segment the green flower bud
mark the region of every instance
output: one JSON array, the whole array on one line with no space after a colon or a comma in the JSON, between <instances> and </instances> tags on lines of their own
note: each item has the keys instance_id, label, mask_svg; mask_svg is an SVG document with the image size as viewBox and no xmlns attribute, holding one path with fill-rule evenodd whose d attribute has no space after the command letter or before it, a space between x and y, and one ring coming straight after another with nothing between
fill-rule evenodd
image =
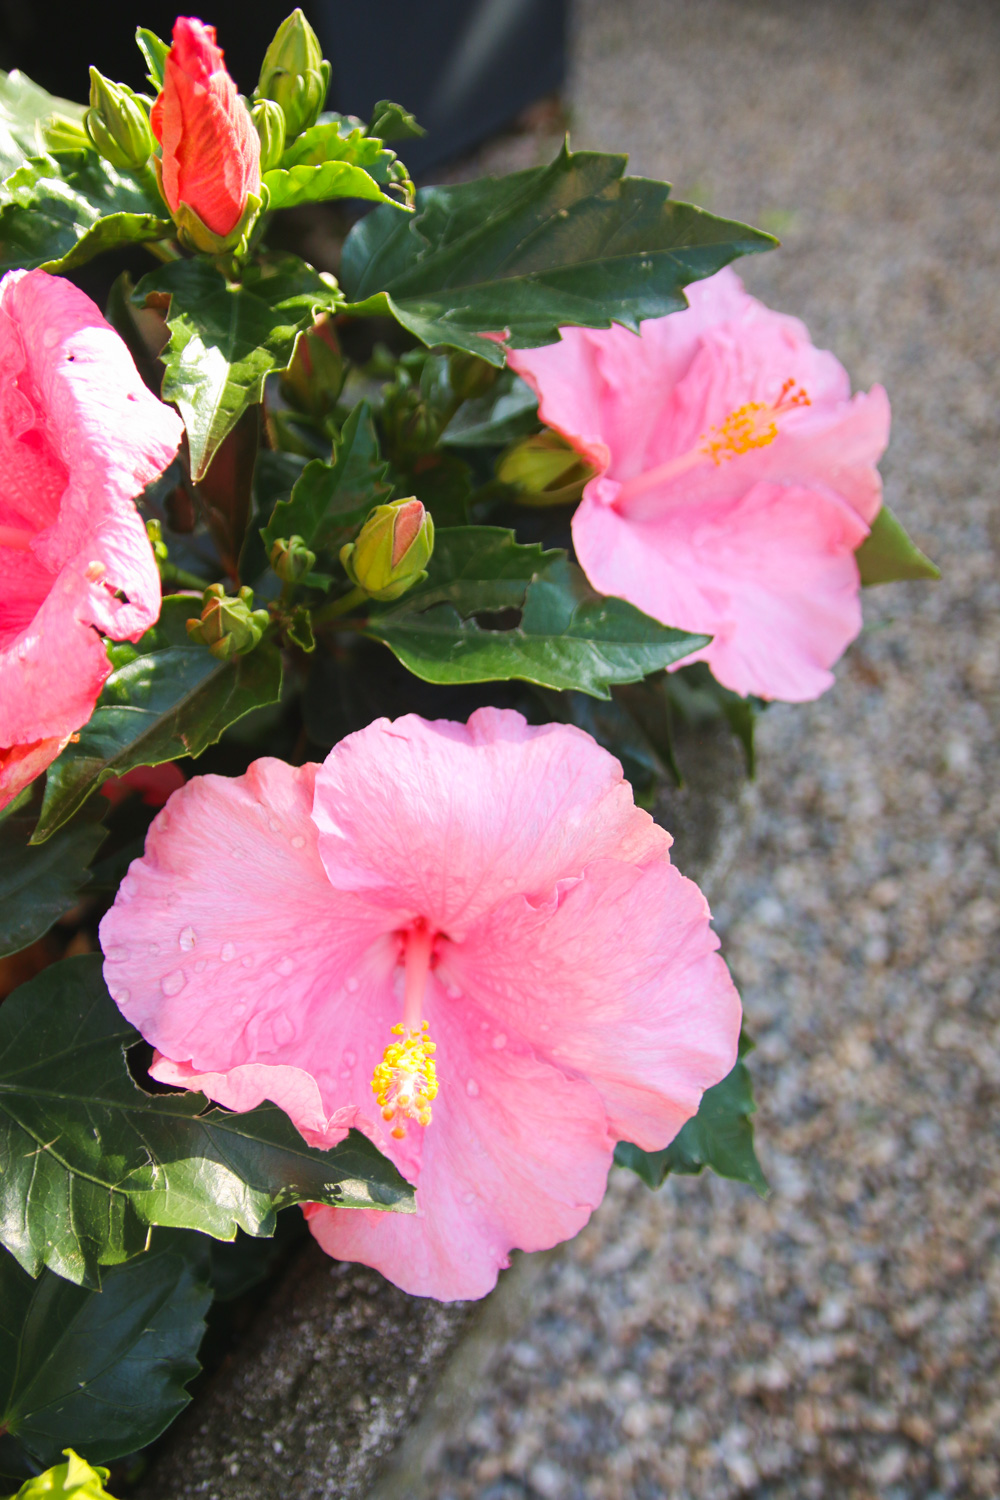
<instances>
[{"instance_id":1,"label":"green flower bud","mask_svg":"<svg viewBox=\"0 0 1000 1500\"><path fill-rule=\"evenodd\" d=\"M395 600L416 583L426 578L426 566L434 549L434 523L420 501L414 497L378 506L373 510L355 542L345 545L340 552L340 559L351 581L371 596L382 601Z\"/></svg>"},{"instance_id":2,"label":"green flower bud","mask_svg":"<svg viewBox=\"0 0 1000 1500\"><path fill-rule=\"evenodd\" d=\"M146 109L136 94L126 86L105 79L96 68L90 67L90 106L85 117L86 131L100 154L118 169L136 171L147 163L155 146Z\"/></svg>"},{"instance_id":3,"label":"green flower bud","mask_svg":"<svg viewBox=\"0 0 1000 1500\"><path fill-rule=\"evenodd\" d=\"M443 421L416 387L394 385L385 388L382 419L387 448L393 459L403 466L435 446Z\"/></svg>"},{"instance_id":4,"label":"green flower bud","mask_svg":"<svg viewBox=\"0 0 1000 1500\"><path fill-rule=\"evenodd\" d=\"M520 491L515 498L520 505L536 507L575 502L581 495L585 485L594 473L593 468L555 432L547 429L522 440L507 450L498 461L496 470L498 479Z\"/></svg>"},{"instance_id":5,"label":"green flower bud","mask_svg":"<svg viewBox=\"0 0 1000 1500\"><path fill-rule=\"evenodd\" d=\"M324 105L330 82L330 63L323 59L319 39L300 9L296 8L279 27L265 55L256 92L256 98L274 100L284 112L286 139L290 141L314 124Z\"/></svg>"},{"instance_id":6,"label":"green flower bud","mask_svg":"<svg viewBox=\"0 0 1000 1500\"><path fill-rule=\"evenodd\" d=\"M285 115L279 104L268 98L263 98L253 104L250 113L261 142L260 165L261 175L279 166L285 148Z\"/></svg>"},{"instance_id":7,"label":"green flower bud","mask_svg":"<svg viewBox=\"0 0 1000 1500\"><path fill-rule=\"evenodd\" d=\"M477 398L485 394L492 386L500 373L498 369L486 361L466 352L455 350L449 358L449 376L456 399L463 401Z\"/></svg>"},{"instance_id":8,"label":"green flower bud","mask_svg":"<svg viewBox=\"0 0 1000 1500\"><path fill-rule=\"evenodd\" d=\"M188 619L186 629L192 640L207 646L213 655L223 660L250 652L260 641L271 617L266 609L253 610L253 590L247 586L241 587L237 596L226 595L223 584L216 583L205 589L200 620Z\"/></svg>"},{"instance_id":9,"label":"green flower bud","mask_svg":"<svg viewBox=\"0 0 1000 1500\"><path fill-rule=\"evenodd\" d=\"M270 550L269 558L272 569L283 582L291 584L299 582L311 572L316 560L316 555L306 545L302 537L295 535L287 539L282 538L275 540Z\"/></svg>"},{"instance_id":10,"label":"green flower bud","mask_svg":"<svg viewBox=\"0 0 1000 1500\"><path fill-rule=\"evenodd\" d=\"M145 528L155 557L158 563L166 561L168 557L168 548L162 537L162 527L160 521L154 518L146 521Z\"/></svg>"}]
</instances>

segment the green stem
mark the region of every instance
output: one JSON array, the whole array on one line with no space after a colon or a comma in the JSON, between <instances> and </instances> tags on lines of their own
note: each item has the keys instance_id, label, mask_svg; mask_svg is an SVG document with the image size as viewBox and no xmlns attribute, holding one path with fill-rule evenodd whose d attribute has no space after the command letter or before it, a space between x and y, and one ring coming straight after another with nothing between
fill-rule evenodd
<instances>
[{"instance_id":1,"label":"green stem","mask_svg":"<svg viewBox=\"0 0 1000 1500\"><path fill-rule=\"evenodd\" d=\"M165 563L160 566L161 580L166 584L175 584L185 588L194 589L203 593L208 586L206 580L169 563Z\"/></svg>"},{"instance_id":2,"label":"green stem","mask_svg":"<svg viewBox=\"0 0 1000 1500\"><path fill-rule=\"evenodd\" d=\"M182 259L181 252L172 241L164 240L146 241L146 249L159 261L167 263Z\"/></svg>"},{"instance_id":3,"label":"green stem","mask_svg":"<svg viewBox=\"0 0 1000 1500\"><path fill-rule=\"evenodd\" d=\"M358 585L340 598L330 602L321 609L313 614L313 627L321 626L346 613L368 598L367 592Z\"/></svg>"}]
</instances>

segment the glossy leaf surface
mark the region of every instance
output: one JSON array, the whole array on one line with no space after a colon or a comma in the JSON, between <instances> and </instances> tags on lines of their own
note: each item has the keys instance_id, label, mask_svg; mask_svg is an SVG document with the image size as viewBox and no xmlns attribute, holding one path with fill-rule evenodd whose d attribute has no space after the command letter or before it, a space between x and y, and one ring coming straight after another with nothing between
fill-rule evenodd
<instances>
[{"instance_id":1,"label":"glossy leaf surface","mask_svg":"<svg viewBox=\"0 0 1000 1500\"><path fill-rule=\"evenodd\" d=\"M363 400L352 411L335 446L331 464L317 459L307 464L287 501L279 501L261 535L267 550L277 538L299 535L314 550L334 551L362 522L372 507L387 499L391 488L386 481L387 465L382 458L369 404Z\"/></svg>"},{"instance_id":2,"label":"glossy leaf surface","mask_svg":"<svg viewBox=\"0 0 1000 1500\"><path fill-rule=\"evenodd\" d=\"M550 688L579 690L606 699L612 684L636 680L698 649L708 638L665 627L619 599L597 595L565 553L516 544L512 532L491 527L459 527L438 532L426 582L416 586L395 605L371 613L368 633L385 642L409 669L428 682L455 683L518 678Z\"/></svg>"},{"instance_id":3,"label":"glossy leaf surface","mask_svg":"<svg viewBox=\"0 0 1000 1500\"><path fill-rule=\"evenodd\" d=\"M153 765L199 753L218 740L225 729L251 710L279 699L281 686L281 660L276 648L266 641L250 654L219 662L204 646L193 643L186 632L186 620L201 615L200 597L175 595L165 598L159 622L136 643L120 642L108 648L115 668L104 687L91 719L48 770L45 795L34 842L41 842L55 832L110 775L119 776L139 765Z\"/></svg>"},{"instance_id":4,"label":"glossy leaf surface","mask_svg":"<svg viewBox=\"0 0 1000 1500\"><path fill-rule=\"evenodd\" d=\"M38 1464L54 1464L66 1445L85 1450L95 1460L108 1460L138 1449L156 1438L191 1399L184 1387L198 1371L197 1353L205 1328L204 1319L212 1294L188 1259L165 1237L164 1246L108 1273L100 1291L73 1284L48 1270L33 1280L11 1256L0 1250L0 1422ZM102 1492L83 1490L84 1497Z\"/></svg>"},{"instance_id":5,"label":"glossy leaf surface","mask_svg":"<svg viewBox=\"0 0 1000 1500\"><path fill-rule=\"evenodd\" d=\"M555 341L561 324L607 327L614 320L636 331L641 319L661 316L684 306L683 286L712 274L738 256L769 248L776 242L768 235L669 198L668 185L624 175L626 157L564 150L550 166L418 192L416 218L408 219L382 208L365 217L352 231L344 247L340 279L352 313L391 314L425 344L462 347L499 366L505 360L502 346L482 334L507 332L513 347L532 347Z\"/></svg>"},{"instance_id":6,"label":"glossy leaf surface","mask_svg":"<svg viewBox=\"0 0 1000 1500\"><path fill-rule=\"evenodd\" d=\"M261 402L266 375L289 366L298 334L312 325L318 313L336 308L343 300L334 283L293 255L277 255L258 266L247 266L241 283L230 282L215 266L202 257L175 261L147 275L138 283L132 299L139 304L169 301L166 319L172 336L162 356L165 368L161 397L178 405L187 429L192 477L199 481L217 449L247 406Z\"/></svg>"},{"instance_id":7,"label":"glossy leaf surface","mask_svg":"<svg viewBox=\"0 0 1000 1500\"><path fill-rule=\"evenodd\" d=\"M91 878L89 866L107 833L99 820L106 808L91 804L41 847L29 844L39 813L38 791L20 800L0 821L0 957L17 952L41 937L76 901Z\"/></svg>"},{"instance_id":8,"label":"glossy leaf surface","mask_svg":"<svg viewBox=\"0 0 1000 1500\"><path fill-rule=\"evenodd\" d=\"M192 1092L146 1094L128 1072L124 1050L141 1040L106 992L100 954L55 963L19 989L0 1007L0 1156L7 1165L0 1179L0 1239L30 1275L46 1266L79 1284L99 1284L103 1268L126 1261L146 1248L151 1224L193 1229L227 1240L240 1228L252 1234L272 1234L277 1209L296 1202L314 1201L350 1207L413 1209L413 1191L368 1140L355 1132L327 1153L308 1146L283 1112L269 1103L242 1114L211 1107L203 1095Z\"/></svg>"},{"instance_id":9,"label":"glossy leaf surface","mask_svg":"<svg viewBox=\"0 0 1000 1500\"><path fill-rule=\"evenodd\" d=\"M137 176L118 172L95 151L64 151L32 158L5 181L0 189L0 272L17 267L39 268L60 273L75 268L105 250L173 235L173 225L150 173L142 182Z\"/></svg>"}]
</instances>

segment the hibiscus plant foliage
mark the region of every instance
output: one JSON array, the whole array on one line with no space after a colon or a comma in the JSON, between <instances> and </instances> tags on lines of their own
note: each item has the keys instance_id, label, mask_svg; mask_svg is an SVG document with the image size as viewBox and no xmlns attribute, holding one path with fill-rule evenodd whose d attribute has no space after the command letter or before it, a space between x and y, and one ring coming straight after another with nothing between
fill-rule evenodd
<instances>
[{"instance_id":1,"label":"hibiscus plant foliage","mask_svg":"<svg viewBox=\"0 0 1000 1500\"><path fill-rule=\"evenodd\" d=\"M627 176L625 157L563 148L551 163L505 176L416 190L398 153L420 128L402 107L383 101L369 123L324 110L329 70L300 11L278 29L252 100L237 95L208 26L179 21L171 44L140 29L145 90L93 76L89 108L51 97L19 72L0 77L0 379L31 395L52 456L35 470L0 495L0 945L6 997L0 1023L0 1489L104 1496L105 1469L153 1440L186 1403L213 1294L246 1287L269 1268L279 1211L297 1203L384 1216L420 1211L410 1177L357 1128L331 1146L267 1098L246 1110L163 1071L120 983L108 993L96 925L118 894L118 928L129 930L127 875L158 807L192 775L240 776L261 755L304 766L380 716L462 719L490 705L518 711L529 725L575 725L621 761L643 806L678 769L677 732L717 722L736 733L752 766L754 718L769 697L816 697L861 618L786 671L787 690L724 655L746 608L766 614L766 569L754 560L755 600L723 627L708 608L628 585L629 546L683 570L691 539L646 532L650 485L693 485L695 498L782 450L784 468L754 470L746 484L801 497L808 476L789 445L839 379L809 346L778 394L728 379L726 400L677 442L650 457L621 455L623 409L633 406L636 454L650 439L638 394L656 375L622 373L642 327L686 330L702 283L721 286L731 320L756 317L726 266L776 243L764 233L672 199L667 184ZM851 482L815 481L836 513L838 589L936 573L872 489L888 408L839 387L828 398L858 454ZM671 1143L653 1152L622 1140L615 1158L655 1187L671 1172L714 1171L767 1190L753 1147L745 1038ZM114 371L115 401L98 412L105 469L80 461L88 359ZM61 553L39 550L45 498L79 493ZM318 270L293 249L303 225L281 213L306 205L328 269ZM233 877L210 840L196 856L206 890ZM248 860L239 874L266 901L273 870ZM194 143L183 134L193 109L210 122ZM11 444L31 421L5 405ZM79 288L105 287L104 321ZM799 629L783 595L778 630Z\"/></svg>"}]
</instances>

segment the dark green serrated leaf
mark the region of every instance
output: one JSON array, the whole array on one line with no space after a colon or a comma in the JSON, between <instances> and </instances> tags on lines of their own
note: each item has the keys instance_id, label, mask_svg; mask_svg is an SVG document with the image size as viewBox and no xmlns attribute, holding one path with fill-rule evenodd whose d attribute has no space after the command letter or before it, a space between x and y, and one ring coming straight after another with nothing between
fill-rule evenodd
<instances>
[{"instance_id":1,"label":"dark green serrated leaf","mask_svg":"<svg viewBox=\"0 0 1000 1500\"><path fill-rule=\"evenodd\" d=\"M82 122L84 111L82 106L50 94L18 69L7 73L0 69L0 183L30 159L46 152L46 122L53 114Z\"/></svg>"},{"instance_id":2,"label":"dark green serrated leaf","mask_svg":"<svg viewBox=\"0 0 1000 1500\"><path fill-rule=\"evenodd\" d=\"M371 120L366 130L367 135L386 141L421 138L426 135L426 131L416 120L415 116L401 106L388 100L380 100L374 107Z\"/></svg>"},{"instance_id":3,"label":"dark green serrated leaf","mask_svg":"<svg viewBox=\"0 0 1000 1500\"><path fill-rule=\"evenodd\" d=\"M767 1196L768 1186L755 1152L753 1127L749 1117L755 1112L751 1077L743 1059L754 1045L744 1033L740 1035L738 1061L724 1080L704 1092L697 1115L685 1124L673 1142L661 1152L647 1152L630 1143L619 1143L614 1154L617 1164L635 1171L650 1188L659 1188L671 1172L682 1175L697 1175L707 1166L723 1177L747 1183L762 1197Z\"/></svg>"},{"instance_id":4,"label":"dark green serrated leaf","mask_svg":"<svg viewBox=\"0 0 1000 1500\"><path fill-rule=\"evenodd\" d=\"M99 820L106 807L89 806L40 848L28 843L38 818L40 799L36 793L0 823L0 957L17 952L41 937L76 901L91 878L89 867L107 832Z\"/></svg>"},{"instance_id":5,"label":"dark green serrated leaf","mask_svg":"<svg viewBox=\"0 0 1000 1500\"><path fill-rule=\"evenodd\" d=\"M248 655L220 662L203 646L194 644L186 633L186 620L200 616L201 600L195 596L172 595L164 599L159 622L136 643L118 643L109 649L114 666L88 723L48 770L42 810L32 843L46 841L110 775L120 776L130 769L196 755L218 740L225 729L251 710L279 700L281 688L281 659L275 646L266 641Z\"/></svg>"},{"instance_id":6,"label":"dark green serrated leaf","mask_svg":"<svg viewBox=\"0 0 1000 1500\"><path fill-rule=\"evenodd\" d=\"M269 1103L242 1114L211 1107L203 1095L191 1092L149 1095L137 1087L127 1070L124 1050L140 1039L108 995L102 976L100 954L54 964L14 992L0 1010L0 1155L6 1166L0 1177L0 1238L21 1265L34 1276L44 1264L73 1282L95 1284L104 1268L126 1261L146 1248L151 1224L191 1229L230 1240L238 1227L257 1235L274 1233L276 1210L296 1202L315 1201L340 1206L413 1210L413 1190L366 1138L353 1131L342 1144L326 1152L309 1147L283 1112Z\"/></svg>"},{"instance_id":7,"label":"dark green serrated leaf","mask_svg":"<svg viewBox=\"0 0 1000 1500\"><path fill-rule=\"evenodd\" d=\"M369 403L363 400L351 412L335 445L331 464L317 459L307 464L287 501L279 501L260 535L268 552L275 540L298 535L314 550L332 552L351 536L373 507L387 499L391 488L386 481L388 466L382 458Z\"/></svg>"},{"instance_id":8,"label":"dark green serrated leaf","mask_svg":"<svg viewBox=\"0 0 1000 1500\"><path fill-rule=\"evenodd\" d=\"M490 527L461 527L437 532L427 579L390 606L374 610L368 619L367 633L384 642L411 671L428 682L453 683L519 678L549 688L574 689L605 699L613 683L634 681L700 648L709 638L665 627L618 598L600 596L591 589L582 571L561 552L516 544L512 531ZM505 620L504 611L519 611L519 619Z\"/></svg>"},{"instance_id":9,"label":"dark green serrated leaf","mask_svg":"<svg viewBox=\"0 0 1000 1500\"><path fill-rule=\"evenodd\" d=\"M720 219L688 204L671 202L667 184L623 176L627 158L590 152L571 153L565 148L550 166L452 186L426 189L417 194L417 217L408 221L379 208L356 225L345 244L340 279L352 314L391 314L423 343L464 348L498 366L504 362L504 348L481 335L507 330L512 347L533 347L556 341L561 325L607 326L613 321L637 331L641 319L657 317L686 306L681 288L720 269L738 256L771 248L774 238L739 223Z\"/></svg>"},{"instance_id":10,"label":"dark green serrated leaf","mask_svg":"<svg viewBox=\"0 0 1000 1500\"><path fill-rule=\"evenodd\" d=\"M940 580L941 571L914 543L889 507L883 504L866 539L857 550L856 555L862 586L872 586L888 582L923 579Z\"/></svg>"},{"instance_id":11,"label":"dark green serrated leaf","mask_svg":"<svg viewBox=\"0 0 1000 1500\"><path fill-rule=\"evenodd\" d=\"M95 151L60 151L32 158L4 182L0 191L0 272L19 267L61 272L75 268L105 250L132 243L163 238L174 230L150 173L143 179L119 172Z\"/></svg>"},{"instance_id":12,"label":"dark green serrated leaf","mask_svg":"<svg viewBox=\"0 0 1000 1500\"><path fill-rule=\"evenodd\" d=\"M100 1292L76 1285L46 1270L34 1281L9 1254L0 1251L0 1421L38 1464L55 1464L65 1446L82 1449L96 1460L108 1460L136 1450L156 1438L191 1400L184 1386L199 1372L197 1355L212 1294L185 1257L168 1242L131 1263L107 1273Z\"/></svg>"},{"instance_id":13,"label":"dark green serrated leaf","mask_svg":"<svg viewBox=\"0 0 1000 1500\"><path fill-rule=\"evenodd\" d=\"M467 447L502 447L538 428L538 398L525 381L511 371L505 371L486 395L463 403L442 432L439 442L444 446Z\"/></svg>"},{"instance_id":14,"label":"dark green serrated leaf","mask_svg":"<svg viewBox=\"0 0 1000 1500\"><path fill-rule=\"evenodd\" d=\"M337 308L343 299L335 284L294 255L277 255L260 265L247 266L242 283L232 283L206 259L195 258L169 263L140 280L132 299L143 306L148 296L170 296L167 322L172 336L162 356L165 367L161 397L178 405L186 425L193 479L200 481L224 438L247 407L261 401L266 376L289 366L298 335L311 326L320 312Z\"/></svg>"}]
</instances>

